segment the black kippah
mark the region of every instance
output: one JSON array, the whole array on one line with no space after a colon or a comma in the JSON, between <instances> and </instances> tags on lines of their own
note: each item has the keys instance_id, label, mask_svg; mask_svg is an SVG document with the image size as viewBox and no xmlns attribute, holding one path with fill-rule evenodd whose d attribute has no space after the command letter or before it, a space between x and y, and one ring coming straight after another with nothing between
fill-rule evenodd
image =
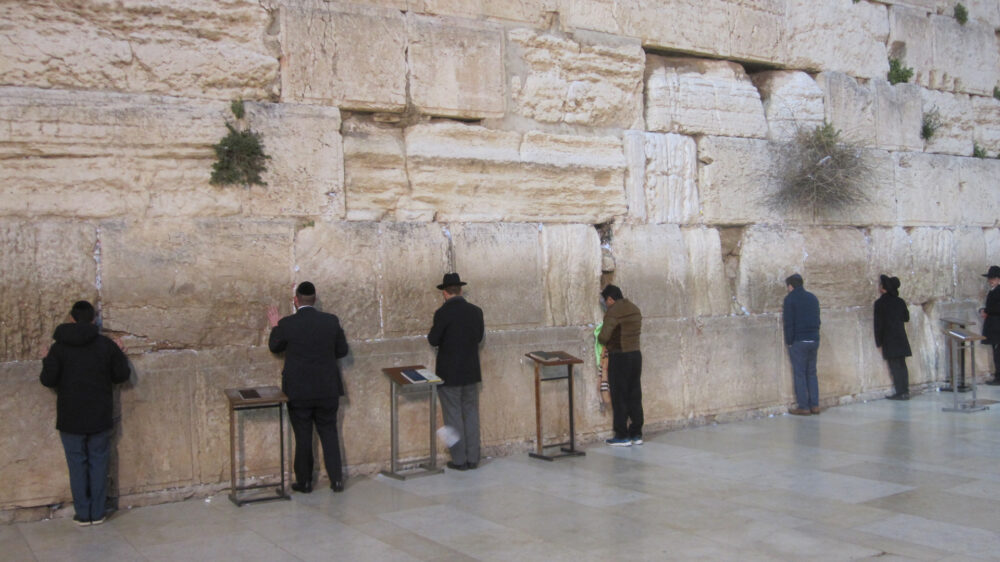
<instances>
[{"instance_id":1,"label":"black kippah","mask_svg":"<svg viewBox=\"0 0 1000 562\"><path fill-rule=\"evenodd\" d=\"M316 294L316 290L314 285L310 282L306 281L299 284L296 290L296 294L304 296L312 296Z\"/></svg>"}]
</instances>

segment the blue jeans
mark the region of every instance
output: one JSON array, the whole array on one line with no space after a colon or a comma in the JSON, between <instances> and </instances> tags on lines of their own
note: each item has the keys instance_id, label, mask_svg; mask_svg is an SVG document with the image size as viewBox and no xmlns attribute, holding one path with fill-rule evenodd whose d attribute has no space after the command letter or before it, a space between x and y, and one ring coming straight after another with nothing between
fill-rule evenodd
<instances>
[{"instance_id":1,"label":"blue jeans","mask_svg":"<svg viewBox=\"0 0 1000 562\"><path fill-rule=\"evenodd\" d=\"M76 517L78 520L89 521L101 519L105 515L107 491L107 478L110 455L112 428L105 431L93 434L76 434L60 432L69 471L71 489Z\"/></svg>"},{"instance_id":2,"label":"blue jeans","mask_svg":"<svg viewBox=\"0 0 1000 562\"><path fill-rule=\"evenodd\" d=\"M798 408L807 409L818 407L819 394L816 367L817 354L819 341L810 342L798 341L789 346L789 354L793 372L793 382Z\"/></svg>"}]
</instances>

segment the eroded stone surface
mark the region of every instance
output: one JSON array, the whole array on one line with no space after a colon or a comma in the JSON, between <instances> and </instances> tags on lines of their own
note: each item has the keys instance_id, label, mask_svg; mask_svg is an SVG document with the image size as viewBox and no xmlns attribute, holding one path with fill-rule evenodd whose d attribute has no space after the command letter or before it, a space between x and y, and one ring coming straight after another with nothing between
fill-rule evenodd
<instances>
[{"instance_id":1,"label":"eroded stone surface","mask_svg":"<svg viewBox=\"0 0 1000 562\"><path fill-rule=\"evenodd\" d=\"M590 41L526 29L514 29L508 33L511 49L511 95L517 114L545 123L562 123L601 127L642 128L642 83L645 55L637 40Z\"/></svg>"},{"instance_id":2,"label":"eroded stone surface","mask_svg":"<svg viewBox=\"0 0 1000 562\"><path fill-rule=\"evenodd\" d=\"M888 70L887 53L885 43L890 31L885 6L875 3L865 2L853 3L839 2L819 5L809 0L790 0L787 4L786 32L788 55L786 63L793 68L820 69L827 71L838 71L861 77L884 77ZM831 49L830 45L836 45L837 49Z\"/></svg>"},{"instance_id":3,"label":"eroded stone surface","mask_svg":"<svg viewBox=\"0 0 1000 562\"><path fill-rule=\"evenodd\" d=\"M346 214L347 220L377 220L394 217L397 207L409 191L402 129L357 118L352 118L345 121L343 129ZM403 216L400 220L411 218Z\"/></svg>"},{"instance_id":4,"label":"eroded stone surface","mask_svg":"<svg viewBox=\"0 0 1000 562\"><path fill-rule=\"evenodd\" d=\"M625 157L628 164L626 179L626 190L630 218L641 222L666 223L691 223L697 221L699 206L697 182L697 150L694 138L682 135L626 131L624 138Z\"/></svg>"},{"instance_id":5,"label":"eroded stone surface","mask_svg":"<svg viewBox=\"0 0 1000 562\"><path fill-rule=\"evenodd\" d=\"M934 44L933 67L929 74L929 88L940 89L986 95L991 95L1000 73L1000 52L997 48L994 27L979 21L971 20L964 25L959 24L953 16L931 16L934 33Z\"/></svg>"},{"instance_id":6,"label":"eroded stone surface","mask_svg":"<svg viewBox=\"0 0 1000 562\"><path fill-rule=\"evenodd\" d=\"M450 259L451 247L450 235L446 225L414 223L385 223L380 225L378 258L381 270L380 289L383 324L383 333L388 337L407 335L427 335L432 325L434 312L442 303L441 292L435 288L441 281L444 274L455 269ZM458 271L463 279L469 276L468 272ZM376 282L370 278L369 283Z\"/></svg>"},{"instance_id":7,"label":"eroded stone surface","mask_svg":"<svg viewBox=\"0 0 1000 562\"><path fill-rule=\"evenodd\" d=\"M997 179L1000 172L1000 160L987 158L961 158L959 166L960 190L960 200L961 225L973 225L985 227L993 227L1000 224L1000 196L998 192Z\"/></svg>"},{"instance_id":8,"label":"eroded stone surface","mask_svg":"<svg viewBox=\"0 0 1000 562\"><path fill-rule=\"evenodd\" d=\"M947 156L916 153L894 153L896 191L899 202L898 206L899 222L905 225L944 225L957 224L961 218L962 208L960 193L960 164L959 159Z\"/></svg>"},{"instance_id":9,"label":"eroded stone surface","mask_svg":"<svg viewBox=\"0 0 1000 562\"><path fill-rule=\"evenodd\" d=\"M786 292L784 280L793 273L804 271L807 254L805 235L798 231L775 227L754 226L745 230L742 237L740 257L737 274L737 302L745 313L779 312ZM806 278L806 286L809 287L810 280Z\"/></svg>"},{"instance_id":10,"label":"eroded stone surface","mask_svg":"<svg viewBox=\"0 0 1000 562\"><path fill-rule=\"evenodd\" d=\"M809 130L824 123L823 92L812 78L804 72L790 71L767 71L753 75L752 79L761 96L768 129L768 139L781 141L793 139L798 130Z\"/></svg>"},{"instance_id":11,"label":"eroded stone surface","mask_svg":"<svg viewBox=\"0 0 1000 562\"><path fill-rule=\"evenodd\" d=\"M677 58L649 55L646 64L646 126L649 131L762 138L767 135L767 125L758 92L740 65L732 62L692 58Z\"/></svg>"},{"instance_id":12,"label":"eroded stone surface","mask_svg":"<svg viewBox=\"0 0 1000 562\"><path fill-rule=\"evenodd\" d=\"M923 98L923 119L937 120L938 127L929 140L925 140L924 151L929 152L963 155L971 155L973 150L973 139L977 131L991 131L995 129L988 125L980 127L976 101L986 98L971 97L964 94L955 94L924 89L921 93ZM987 116L983 116L984 123L991 124Z\"/></svg>"},{"instance_id":13,"label":"eroded stone surface","mask_svg":"<svg viewBox=\"0 0 1000 562\"><path fill-rule=\"evenodd\" d=\"M698 142L698 157L699 161L698 182L702 219L707 224L747 224L757 222L779 222L779 215L769 207L767 198L777 189L775 158L779 148L764 140L721 137L701 137Z\"/></svg>"},{"instance_id":14,"label":"eroded stone surface","mask_svg":"<svg viewBox=\"0 0 1000 562\"><path fill-rule=\"evenodd\" d=\"M995 152L1000 154L1000 100L990 97L971 96L974 123L973 128L973 135L974 141L990 154ZM972 154L970 150L961 154ZM968 128L963 132L968 133Z\"/></svg>"},{"instance_id":15,"label":"eroded stone surface","mask_svg":"<svg viewBox=\"0 0 1000 562\"><path fill-rule=\"evenodd\" d=\"M567 326L589 324L599 320L600 316L599 301L601 262L600 239L596 229L589 225L546 225L541 229L544 252L544 293L546 298L547 324L555 326Z\"/></svg>"}]
</instances>

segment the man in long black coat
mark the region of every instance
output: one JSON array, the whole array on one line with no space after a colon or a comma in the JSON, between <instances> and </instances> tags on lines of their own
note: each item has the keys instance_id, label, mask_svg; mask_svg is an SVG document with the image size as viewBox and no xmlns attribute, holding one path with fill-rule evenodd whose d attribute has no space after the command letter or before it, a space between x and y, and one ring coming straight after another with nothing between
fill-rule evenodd
<instances>
[{"instance_id":1,"label":"man in long black coat","mask_svg":"<svg viewBox=\"0 0 1000 562\"><path fill-rule=\"evenodd\" d=\"M444 381L438 388L438 395L441 402L444 424L456 430L458 439L449 448L451 459L446 466L457 470L476 469L480 460L480 437L478 396L481 379L481 369L479 355L479 345L484 336L483 312L480 308L466 301L462 294L462 286L466 285L457 273L447 273L437 288L442 291L444 303L434 314L433 325L427 337L429 344L438 348L435 373Z\"/></svg>"},{"instance_id":2,"label":"man in long black coat","mask_svg":"<svg viewBox=\"0 0 1000 562\"><path fill-rule=\"evenodd\" d=\"M982 275L987 278L990 288L984 307L980 312L984 322L982 335L986 338L985 344L992 346L994 366L993 379L985 384L996 386L1000 384L1000 287L1000 266L994 265L989 267L988 272Z\"/></svg>"},{"instance_id":3,"label":"man in long black coat","mask_svg":"<svg viewBox=\"0 0 1000 562\"><path fill-rule=\"evenodd\" d=\"M337 316L314 309L317 294L314 285L307 281L298 285L294 299L297 313L279 319L277 308L271 305L267 311L270 326L269 349L274 353L286 353L282 377L282 389L289 399L287 406L295 440L294 469L296 482L292 484L292 490L307 493L312 492L314 459L313 452L313 427L319 435L328 476L334 493L343 491L343 481L337 419L340 396L345 395L338 359L345 357L349 350L345 335Z\"/></svg>"},{"instance_id":4,"label":"man in long black coat","mask_svg":"<svg viewBox=\"0 0 1000 562\"><path fill-rule=\"evenodd\" d=\"M880 296L874 303L874 333L876 346L882 350L883 357L887 361L896 393L888 399L899 400L909 400L908 375L905 358L912 355L904 324L909 321L908 309L904 300L897 295L901 283L898 278L881 275L879 288Z\"/></svg>"}]
</instances>

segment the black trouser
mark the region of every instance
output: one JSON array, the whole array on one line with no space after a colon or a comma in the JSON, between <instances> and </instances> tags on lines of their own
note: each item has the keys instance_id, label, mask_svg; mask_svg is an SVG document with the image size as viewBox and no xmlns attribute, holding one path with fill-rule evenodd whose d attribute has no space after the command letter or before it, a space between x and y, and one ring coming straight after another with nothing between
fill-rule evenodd
<instances>
[{"instance_id":1,"label":"black trouser","mask_svg":"<svg viewBox=\"0 0 1000 562\"><path fill-rule=\"evenodd\" d=\"M313 445L313 429L314 425L319 436L328 477L333 482L342 480L341 456L337 426L337 413L339 405L339 397L330 399L289 401L288 406L289 417L295 440L295 451L293 465L296 481L300 484L312 483L314 466Z\"/></svg>"},{"instance_id":2,"label":"black trouser","mask_svg":"<svg viewBox=\"0 0 1000 562\"><path fill-rule=\"evenodd\" d=\"M643 418L641 383L642 357L640 350L629 352L613 352L608 355L608 381L613 412L613 427L616 438L637 438L642 436Z\"/></svg>"},{"instance_id":3,"label":"black trouser","mask_svg":"<svg viewBox=\"0 0 1000 562\"><path fill-rule=\"evenodd\" d=\"M909 383L908 378L908 370L905 361L905 357L899 357L897 358L891 358L886 360L889 368L896 394L908 394Z\"/></svg>"},{"instance_id":4,"label":"black trouser","mask_svg":"<svg viewBox=\"0 0 1000 562\"><path fill-rule=\"evenodd\" d=\"M994 372L993 370L994 380L1000 380L1000 342L991 344L993 352Z\"/></svg>"}]
</instances>

